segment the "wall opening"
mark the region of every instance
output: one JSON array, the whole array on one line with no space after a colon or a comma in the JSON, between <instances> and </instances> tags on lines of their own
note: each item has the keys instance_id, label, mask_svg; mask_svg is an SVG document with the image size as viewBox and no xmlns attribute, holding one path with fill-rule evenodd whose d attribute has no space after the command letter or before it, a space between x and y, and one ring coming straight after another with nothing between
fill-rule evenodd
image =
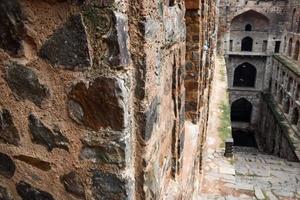
<instances>
[{"instance_id":1,"label":"wall opening","mask_svg":"<svg viewBox=\"0 0 300 200\"><path fill-rule=\"evenodd\" d=\"M262 52L266 52L267 50L268 41L267 40L263 40L262 51Z\"/></svg>"},{"instance_id":2,"label":"wall opening","mask_svg":"<svg viewBox=\"0 0 300 200\"><path fill-rule=\"evenodd\" d=\"M299 120L299 111L297 107L296 106L293 110L291 118L291 122L293 125L297 125Z\"/></svg>"},{"instance_id":3,"label":"wall opening","mask_svg":"<svg viewBox=\"0 0 300 200\"><path fill-rule=\"evenodd\" d=\"M252 51L253 43L253 39L250 37L245 37L242 41L241 51Z\"/></svg>"},{"instance_id":4,"label":"wall opening","mask_svg":"<svg viewBox=\"0 0 300 200\"><path fill-rule=\"evenodd\" d=\"M232 136L234 140L234 146L240 146L253 147L257 147L256 141L255 139L254 132L250 131L242 130L233 130L232 132Z\"/></svg>"},{"instance_id":5,"label":"wall opening","mask_svg":"<svg viewBox=\"0 0 300 200\"><path fill-rule=\"evenodd\" d=\"M300 33L300 18L299 16L298 22L297 33Z\"/></svg>"},{"instance_id":6,"label":"wall opening","mask_svg":"<svg viewBox=\"0 0 300 200\"><path fill-rule=\"evenodd\" d=\"M289 77L288 81L287 90L287 91L291 92L293 84L293 80L292 77Z\"/></svg>"},{"instance_id":7,"label":"wall opening","mask_svg":"<svg viewBox=\"0 0 300 200\"><path fill-rule=\"evenodd\" d=\"M292 56L292 45L293 41L291 37L288 44L288 56L292 57L290 56Z\"/></svg>"},{"instance_id":8,"label":"wall opening","mask_svg":"<svg viewBox=\"0 0 300 200\"><path fill-rule=\"evenodd\" d=\"M251 122L252 109L252 105L249 101L244 98L242 98L233 102L231 108L231 120L237 122Z\"/></svg>"},{"instance_id":9,"label":"wall opening","mask_svg":"<svg viewBox=\"0 0 300 200\"><path fill-rule=\"evenodd\" d=\"M291 22L291 32L295 31L293 30L294 28L294 21L296 10L295 8L293 11Z\"/></svg>"},{"instance_id":10,"label":"wall opening","mask_svg":"<svg viewBox=\"0 0 300 200\"><path fill-rule=\"evenodd\" d=\"M277 53L279 53L280 49L281 41L276 41L275 44L275 48L274 52Z\"/></svg>"},{"instance_id":11,"label":"wall opening","mask_svg":"<svg viewBox=\"0 0 300 200\"><path fill-rule=\"evenodd\" d=\"M295 46L294 57L295 60L298 60L299 56L300 45L299 41L297 41Z\"/></svg>"},{"instance_id":12,"label":"wall opening","mask_svg":"<svg viewBox=\"0 0 300 200\"><path fill-rule=\"evenodd\" d=\"M252 65L248 63L243 63L236 68L234 72L234 79L233 86L240 87L255 87L256 75L257 71L255 67Z\"/></svg>"},{"instance_id":13,"label":"wall opening","mask_svg":"<svg viewBox=\"0 0 300 200\"><path fill-rule=\"evenodd\" d=\"M229 51L232 51L233 49L233 40L230 40L229 49Z\"/></svg>"},{"instance_id":14,"label":"wall opening","mask_svg":"<svg viewBox=\"0 0 300 200\"><path fill-rule=\"evenodd\" d=\"M247 24L245 27L245 31L252 31L252 25L251 24Z\"/></svg>"},{"instance_id":15,"label":"wall opening","mask_svg":"<svg viewBox=\"0 0 300 200\"><path fill-rule=\"evenodd\" d=\"M288 114L290 109L290 100L288 97L284 102L283 109L284 113Z\"/></svg>"},{"instance_id":16,"label":"wall opening","mask_svg":"<svg viewBox=\"0 0 300 200\"><path fill-rule=\"evenodd\" d=\"M278 95L278 103L281 104L282 104L283 98L283 92L281 88Z\"/></svg>"}]
</instances>

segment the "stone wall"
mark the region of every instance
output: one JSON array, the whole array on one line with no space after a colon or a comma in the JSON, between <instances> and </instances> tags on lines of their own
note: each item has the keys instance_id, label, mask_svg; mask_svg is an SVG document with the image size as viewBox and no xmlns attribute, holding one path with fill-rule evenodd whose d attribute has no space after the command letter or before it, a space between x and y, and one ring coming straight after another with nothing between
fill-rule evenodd
<instances>
[{"instance_id":1,"label":"stone wall","mask_svg":"<svg viewBox=\"0 0 300 200\"><path fill-rule=\"evenodd\" d=\"M43 1L25 0L0 1L0 75L0 194L5 200L16 199L57 199L61 200L80 199L161 199L167 197L178 199L189 199L198 188L193 186L197 180L200 168L203 141L206 131L211 77L213 72L215 43L214 36L216 29L216 1L207 1L197 6L197 20L189 23L189 14L185 15L185 2L171 0L152 2L148 0L114 0L103 1L89 0L47 0ZM185 138L185 115L200 127L199 140L196 147L197 155L192 158L193 163L183 163ZM189 174L182 174L183 165L193 165ZM189 68L186 60L196 59L194 68ZM191 47L192 42L197 43L197 52L193 54ZM200 28L199 32L189 29L191 23ZM196 106L189 110L190 102L195 100ZM196 96L197 100L190 98L190 91ZM183 179L188 180L188 184L182 184ZM197 83L197 87L189 86L195 84L188 81ZM189 26L186 30L185 18ZM185 197L180 196L187 190ZM186 2L187 6L191 6L191 2ZM186 67L189 74L186 79Z\"/></svg>"},{"instance_id":2,"label":"stone wall","mask_svg":"<svg viewBox=\"0 0 300 200\"><path fill-rule=\"evenodd\" d=\"M243 98L250 102L252 107L250 123L244 123L233 121L232 124L233 128L250 130L254 132L260 150L293 160L297 161L299 144L299 110L298 101L299 57L299 52L300 44L298 36L300 31L299 10L300 2L295 0L285 1L221 1L220 4L220 27L219 32L218 49L220 53L225 53L226 58L229 84L230 98L231 103ZM249 65L253 66L256 70L254 85L250 86L239 86L233 84L236 80L237 68L246 67ZM247 37L253 38L252 50L243 50L242 45L243 39ZM238 76L243 79L252 74L248 74Z\"/></svg>"},{"instance_id":3,"label":"stone wall","mask_svg":"<svg viewBox=\"0 0 300 200\"><path fill-rule=\"evenodd\" d=\"M202 153L204 152L208 118L211 89L211 84L214 71L217 29L218 22L217 13L218 15L217 1L203 0L205 1L196 1L188 0L186 3L186 12L185 17L187 30L186 45L186 75L185 79L186 95L186 100L185 104L186 114L185 112L186 119L191 121L198 126L199 132L197 137L198 139L197 159L195 160L194 167L195 175L190 177L191 181L196 180L198 174L201 174L202 166Z\"/></svg>"}]
</instances>

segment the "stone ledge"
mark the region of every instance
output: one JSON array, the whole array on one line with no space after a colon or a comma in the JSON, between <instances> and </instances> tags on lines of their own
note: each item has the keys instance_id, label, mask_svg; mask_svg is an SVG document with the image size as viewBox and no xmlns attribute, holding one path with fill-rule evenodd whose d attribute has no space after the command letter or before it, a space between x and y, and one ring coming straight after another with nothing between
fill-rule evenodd
<instances>
[{"instance_id":1,"label":"stone ledge","mask_svg":"<svg viewBox=\"0 0 300 200\"><path fill-rule=\"evenodd\" d=\"M263 100L266 102L270 110L273 114L281 129L286 137L286 138L292 147L291 146L299 161L300 159L300 149L297 148L300 143L300 139L298 135L297 137L297 131L292 128L290 124L287 120L283 113L282 113L280 108L277 105L274 100L269 93L262 93Z\"/></svg>"},{"instance_id":2,"label":"stone ledge","mask_svg":"<svg viewBox=\"0 0 300 200\"><path fill-rule=\"evenodd\" d=\"M298 76L300 76L300 70L297 63L296 63L291 59L283 55L276 54L272 56L274 57L272 58L274 58L282 64L287 67L287 68Z\"/></svg>"}]
</instances>

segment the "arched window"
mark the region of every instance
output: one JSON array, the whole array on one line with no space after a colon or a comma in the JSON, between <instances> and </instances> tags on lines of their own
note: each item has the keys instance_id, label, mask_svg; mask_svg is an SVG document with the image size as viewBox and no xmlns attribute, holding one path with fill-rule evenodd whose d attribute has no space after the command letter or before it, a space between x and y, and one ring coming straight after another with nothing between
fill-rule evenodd
<instances>
[{"instance_id":1,"label":"arched window","mask_svg":"<svg viewBox=\"0 0 300 200\"><path fill-rule=\"evenodd\" d=\"M290 100L288 97L284 102L283 109L284 113L288 114L290 110Z\"/></svg>"},{"instance_id":2,"label":"arched window","mask_svg":"<svg viewBox=\"0 0 300 200\"><path fill-rule=\"evenodd\" d=\"M278 94L278 103L281 104L282 104L283 98L283 91L281 88Z\"/></svg>"},{"instance_id":3,"label":"arched window","mask_svg":"<svg viewBox=\"0 0 300 200\"><path fill-rule=\"evenodd\" d=\"M242 98L233 102L231 108L231 119L232 121L245 122L250 122L251 120L252 109L252 105L249 101L244 98Z\"/></svg>"},{"instance_id":4,"label":"arched window","mask_svg":"<svg viewBox=\"0 0 300 200\"><path fill-rule=\"evenodd\" d=\"M292 77L289 77L288 81L287 90L288 91L290 92L292 88L293 84L293 80Z\"/></svg>"},{"instance_id":5,"label":"arched window","mask_svg":"<svg viewBox=\"0 0 300 200\"><path fill-rule=\"evenodd\" d=\"M290 56L292 56L292 45L293 41L291 37L288 44L288 56L292 57Z\"/></svg>"},{"instance_id":6,"label":"arched window","mask_svg":"<svg viewBox=\"0 0 300 200\"><path fill-rule=\"evenodd\" d=\"M252 31L252 25L251 24L247 24L245 27L245 31Z\"/></svg>"},{"instance_id":7,"label":"arched window","mask_svg":"<svg viewBox=\"0 0 300 200\"><path fill-rule=\"evenodd\" d=\"M241 51L252 51L253 41L254 40L250 37L245 37L242 41Z\"/></svg>"},{"instance_id":8,"label":"arched window","mask_svg":"<svg viewBox=\"0 0 300 200\"><path fill-rule=\"evenodd\" d=\"M293 11L291 22L291 30L293 33L294 25L294 21L296 10L295 8Z\"/></svg>"},{"instance_id":9,"label":"arched window","mask_svg":"<svg viewBox=\"0 0 300 200\"><path fill-rule=\"evenodd\" d=\"M300 45L299 41L297 41L295 46L294 57L295 60L298 60L299 56L299 51Z\"/></svg>"},{"instance_id":10,"label":"arched window","mask_svg":"<svg viewBox=\"0 0 300 200\"><path fill-rule=\"evenodd\" d=\"M300 98L300 84L297 85L296 96L296 100L300 100L299 96Z\"/></svg>"},{"instance_id":11,"label":"arched window","mask_svg":"<svg viewBox=\"0 0 300 200\"><path fill-rule=\"evenodd\" d=\"M236 68L234 72L234 77L233 86L240 87L255 87L256 75L257 71L255 67L252 65L248 63L243 63Z\"/></svg>"},{"instance_id":12,"label":"arched window","mask_svg":"<svg viewBox=\"0 0 300 200\"><path fill-rule=\"evenodd\" d=\"M299 111L297 107L295 107L292 112L291 121L291 122L293 125L297 125L299 120Z\"/></svg>"}]
</instances>

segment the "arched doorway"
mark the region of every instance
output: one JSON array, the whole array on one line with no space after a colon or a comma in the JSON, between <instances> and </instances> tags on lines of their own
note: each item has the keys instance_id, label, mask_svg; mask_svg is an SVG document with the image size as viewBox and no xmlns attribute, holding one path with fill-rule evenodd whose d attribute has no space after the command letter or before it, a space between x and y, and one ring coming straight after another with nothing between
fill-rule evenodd
<instances>
[{"instance_id":1,"label":"arched doorway","mask_svg":"<svg viewBox=\"0 0 300 200\"><path fill-rule=\"evenodd\" d=\"M299 56L299 54L300 44L298 40L295 45L294 58L296 60L298 60Z\"/></svg>"},{"instance_id":2,"label":"arched doorway","mask_svg":"<svg viewBox=\"0 0 300 200\"><path fill-rule=\"evenodd\" d=\"M242 98L233 102L231 106L231 120L237 122L251 122L252 109L252 105L249 101L244 98Z\"/></svg>"},{"instance_id":3,"label":"arched doorway","mask_svg":"<svg viewBox=\"0 0 300 200\"><path fill-rule=\"evenodd\" d=\"M250 37L246 37L242 39L242 42L241 51L252 51L253 43L253 39Z\"/></svg>"},{"instance_id":4,"label":"arched doorway","mask_svg":"<svg viewBox=\"0 0 300 200\"><path fill-rule=\"evenodd\" d=\"M235 69L234 73L234 77L233 86L240 87L255 87L256 75L257 71L255 67L247 62L240 65Z\"/></svg>"},{"instance_id":5,"label":"arched doorway","mask_svg":"<svg viewBox=\"0 0 300 200\"><path fill-rule=\"evenodd\" d=\"M291 122L293 125L297 125L299 120L299 111L297 107L295 107L292 112L291 121Z\"/></svg>"},{"instance_id":6,"label":"arched doorway","mask_svg":"<svg viewBox=\"0 0 300 200\"><path fill-rule=\"evenodd\" d=\"M255 140L254 133L252 131L246 130L233 129L232 134L232 135L234 142L234 146L242 146L253 147L257 147L256 141Z\"/></svg>"}]
</instances>

